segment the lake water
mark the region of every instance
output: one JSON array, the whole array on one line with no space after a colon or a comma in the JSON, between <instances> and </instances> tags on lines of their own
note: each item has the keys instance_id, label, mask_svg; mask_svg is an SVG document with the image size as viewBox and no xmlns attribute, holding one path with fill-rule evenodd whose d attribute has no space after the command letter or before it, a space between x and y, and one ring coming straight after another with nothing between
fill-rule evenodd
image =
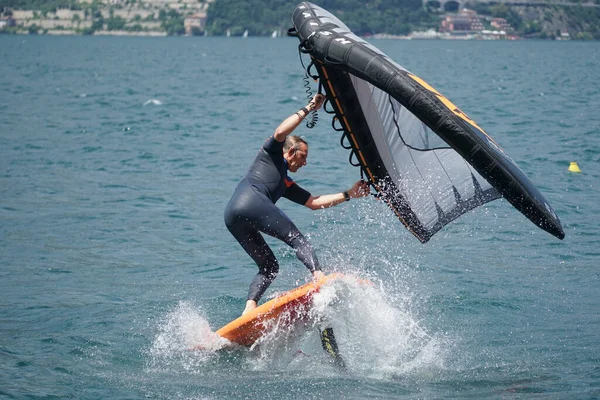
<instances>
[{"instance_id":1,"label":"lake water","mask_svg":"<svg viewBox=\"0 0 600 400\"><path fill-rule=\"evenodd\" d=\"M326 271L351 272L371 279L373 286L336 285L318 296L321 311L332 319L348 371L337 371L322 352L314 328L287 340L274 338L251 350L191 352L189 346L212 341L210 333L242 313L248 284L257 269L223 225L223 208L263 142L280 121L306 104L296 39L67 37L0 36L0 398L65 399L282 399L501 398L592 399L600 397L600 216L600 42L372 41L378 48L441 91L495 138L546 196L561 219L567 236L562 242L542 231L501 199L481 207L444 228L426 244L419 244L384 205L371 198L351 201L335 208L314 212L282 199L278 204L311 240ZM330 126L330 116L322 114L315 129L297 129L310 142L309 164L293 177L315 195L343 191L360 177ZM309 274L284 244L269 240L281 264L281 272L267 296L306 282ZM577 161L583 173L568 173L569 162Z\"/></svg>"}]
</instances>

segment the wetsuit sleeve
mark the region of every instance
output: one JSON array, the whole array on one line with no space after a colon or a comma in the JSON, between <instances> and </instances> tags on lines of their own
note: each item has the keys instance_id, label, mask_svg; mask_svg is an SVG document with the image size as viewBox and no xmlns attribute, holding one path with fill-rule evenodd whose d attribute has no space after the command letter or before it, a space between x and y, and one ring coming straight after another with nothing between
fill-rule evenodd
<instances>
[{"instance_id":1,"label":"wetsuit sleeve","mask_svg":"<svg viewBox=\"0 0 600 400\"><path fill-rule=\"evenodd\" d=\"M290 186L288 186L282 196L298 204L303 205L307 202L311 195L311 193L307 191L298 185L293 181Z\"/></svg>"},{"instance_id":2,"label":"wetsuit sleeve","mask_svg":"<svg viewBox=\"0 0 600 400\"><path fill-rule=\"evenodd\" d=\"M269 153L282 153L284 144L286 142L279 142L275 140L274 136L270 136L265 142L262 147Z\"/></svg>"}]
</instances>

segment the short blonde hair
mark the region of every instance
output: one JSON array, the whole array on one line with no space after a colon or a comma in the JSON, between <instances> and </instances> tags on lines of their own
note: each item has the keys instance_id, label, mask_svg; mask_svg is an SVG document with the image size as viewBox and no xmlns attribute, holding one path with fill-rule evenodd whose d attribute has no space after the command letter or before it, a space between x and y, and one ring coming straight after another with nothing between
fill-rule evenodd
<instances>
[{"instance_id":1,"label":"short blonde hair","mask_svg":"<svg viewBox=\"0 0 600 400\"><path fill-rule=\"evenodd\" d=\"M302 138L298 136L294 135L289 135L291 136L287 136L284 143L283 150L285 152L290 151L288 150L292 148L296 149L297 148L299 143L302 143L308 146L307 142Z\"/></svg>"}]
</instances>

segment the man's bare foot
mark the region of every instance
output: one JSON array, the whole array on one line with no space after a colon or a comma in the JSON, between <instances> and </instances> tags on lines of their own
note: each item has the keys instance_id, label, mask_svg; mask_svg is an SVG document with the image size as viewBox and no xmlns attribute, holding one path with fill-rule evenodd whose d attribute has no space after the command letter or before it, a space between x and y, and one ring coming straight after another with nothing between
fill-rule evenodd
<instances>
[{"instance_id":1,"label":"man's bare foot","mask_svg":"<svg viewBox=\"0 0 600 400\"><path fill-rule=\"evenodd\" d=\"M247 300L245 309L244 310L242 314L243 315L253 310L257 307L257 305L256 301L252 300Z\"/></svg>"}]
</instances>

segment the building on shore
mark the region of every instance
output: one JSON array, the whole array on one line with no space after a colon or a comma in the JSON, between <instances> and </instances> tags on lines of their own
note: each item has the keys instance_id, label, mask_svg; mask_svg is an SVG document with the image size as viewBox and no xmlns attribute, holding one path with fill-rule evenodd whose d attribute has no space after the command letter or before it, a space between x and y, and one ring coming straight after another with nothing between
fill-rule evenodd
<instances>
[{"instance_id":1,"label":"building on shore","mask_svg":"<svg viewBox=\"0 0 600 400\"><path fill-rule=\"evenodd\" d=\"M12 27L16 25L16 21L10 16L1 16L0 19L0 30L5 28L8 27Z\"/></svg>"},{"instance_id":2,"label":"building on shore","mask_svg":"<svg viewBox=\"0 0 600 400\"><path fill-rule=\"evenodd\" d=\"M510 24L508 23L506 19L502 18L490 18L490 26L498 30L502 30L506 32L510 32L514 31L514 30Z\"/></svg>"},{"instance_id":3,"label":"building on shore","mask_svg":"<svg viewBox=\"0 0 600 400\"><path fill-rule=\"evenodd\" d=\"M446 14L443 18L440 25L440 32L448 34L452 37L461 37L477 39L515 39L513 27L503 18L496 18L479 16L474 10L463 9L459 13L453 14Z\"/></svg>"},{"instance_id":4,"label":"building on shore","mask_svg":"<svg viewBox=\"0 0 600 400\"><path fill-rule=\"evenodd\" d=\"M207 16L205 11L200 13L193 14L185 17L184 21L185 35L198 35L205 32L205 28Z\"/></svg>"},{"instance_id":5,"label":"building on shore","mask_svg":"<svg viewBox=\"0 0 600 400\"><path fill-rule=\"evenodd\" d=\"M4 10L0 30L5 30L12 25L12 33L80 34L131 35L150 36L169 34L174 34L167 29L165 21L173 19L179 20L183 29L175 34L199 35L205 31L207 8L214 0L199 1L195 0L138 0L134 2L123 0L76 0L81 5L80 10L73 10L69 8L59 8L52 12L44 12L37 10Z\"/></svg>"},{"instance_id":6,"label":"building on shore","mask_svg":"<svg viewBox=\"0 0 600 400\"><path fill-rule=\"evenodd\" d=\"M464 9L456 14L446 14L441 22L440 28L440 32L444 32L464 34L468 33L472 34L483 30L484 28L480 18L476 12L471 10Z\"/></svg>"}]
</instances>

